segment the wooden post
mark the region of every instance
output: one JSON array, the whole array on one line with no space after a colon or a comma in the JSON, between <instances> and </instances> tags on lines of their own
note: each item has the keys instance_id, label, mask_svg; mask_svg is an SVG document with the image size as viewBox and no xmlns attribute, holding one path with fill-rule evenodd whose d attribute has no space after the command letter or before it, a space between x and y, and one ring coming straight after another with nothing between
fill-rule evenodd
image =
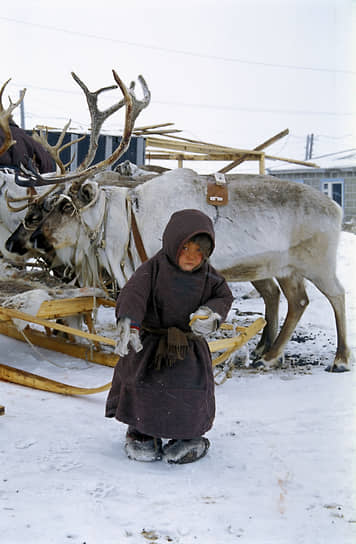
<instances>
[{"instance_id":1,"label":"wooden post","mask_svg":"<svg viewBox=\"0 0 356 544\"><path fill-rule=\"evenodd\" d=\"M266 155L262 154L259 160L259 173L260 175L264 175L265 173L265 156Z\"/></svg>"},{"instance_id":2,"label":"wooden post","mask_svg":"<svg viewBox=\"0 0 356 544\"><path fill-rule=\"evenodd\" d=\"M261 151L275 142L289 134L289 129L285 129L285 130L277 134L266 141L260 144L254 148L254 151ZM247 156L246 154L241 157L230 164L222 168L219 172L224 173L226 173L243 162L246 158Z\"/></svg>"}]
</instances>

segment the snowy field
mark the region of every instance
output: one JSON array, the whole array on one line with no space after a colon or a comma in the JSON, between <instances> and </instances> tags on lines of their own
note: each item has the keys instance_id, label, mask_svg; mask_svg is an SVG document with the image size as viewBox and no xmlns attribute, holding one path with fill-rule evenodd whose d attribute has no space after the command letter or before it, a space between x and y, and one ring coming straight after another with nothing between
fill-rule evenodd
<instances>
[{"instance_id":1,"label":"snowy field","mask_svg":"<svg viewBox=\"0 0 356 544\"><path fill-rule=\"evenodd\" d=\"M123 448L126 425L103 418L106 393L83 397L64 397L2 382L0 386L0 403L6 406L6 415L0 418L1 443L0 508L0 542L4 544L167 544L228 544L238 542L249 544L354 544L356 540L355 481L355 372L331 374L324 371L326 365L332 361L335 348L335 329L331 307L319 292L309 285L308 292L311 301L287 350L285 367L269 372L256 371L246 366L247 351L242 349L231 377L216 387L217 414L213 429L208 434L211 444L208 456L192 465L172 466L163 462L137 463L126 458ZM111 380L112 369L37 349L3 336L0 340L0 362L75 385L94 388ZM339 277L347 290L348 339L354 353L356 349L356 235L343 232L339 252ZM232 286L236 297L229 319L237 317L242 325L257 318L264 311L260 298L241 298L252 290L249 284L236 284ZM113 326L113 312L107 309L98 315L104 331ZM281 317L285 311L285 301L281 301Z\"/></svg>"}]
</instances>

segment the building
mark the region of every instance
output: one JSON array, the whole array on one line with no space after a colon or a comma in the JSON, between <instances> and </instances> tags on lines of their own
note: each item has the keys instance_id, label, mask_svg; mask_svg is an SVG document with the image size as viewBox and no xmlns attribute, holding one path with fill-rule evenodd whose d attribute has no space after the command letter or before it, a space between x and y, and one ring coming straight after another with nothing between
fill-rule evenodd
<instances>
[{"instance_id":1,"label":"building","mask_svg":"<svg viewBox=\"0 0 356 544\"><path fill-rule=\"evenodd\" d=\"M73 159L70 165L70 170L73 171L78 167L85 157L87 153L89 144L89 133L82 141L75 143L71 146L66 148L61 152L60 157L63 163L68 164L72 157ZM140 136L132 136L130 142L129 148L111 168L112 170L117 164L127 160L139 166L145 164L145 139ZM94 160L91 164L96 164L111 155L120 142L121 136L115 136L102 134L99 136L98 147ZM47 136L48 143L52 146L56 145L61 134L59 131L49 130ZM67 132L63 139L62 146L72 141L73 142L84 135L80 133ZM27 132L31 135L32 131L28 130Z\"/></svg>"},{"instance_id":2,"label":"building","mask_svg":"<svg viewBox=\"0 0 356 544\"><path fill-rule=\"evenodd\" d=\"M279 178L307 184L327 195L334 200L342 207L344 216L344 223L356 223L356 148L351 150L335 153L321 157L313 157L312 161L320 166L316 168L302 166L288 165L267 169L267 173Z\"/></svg>"}]
</instances>

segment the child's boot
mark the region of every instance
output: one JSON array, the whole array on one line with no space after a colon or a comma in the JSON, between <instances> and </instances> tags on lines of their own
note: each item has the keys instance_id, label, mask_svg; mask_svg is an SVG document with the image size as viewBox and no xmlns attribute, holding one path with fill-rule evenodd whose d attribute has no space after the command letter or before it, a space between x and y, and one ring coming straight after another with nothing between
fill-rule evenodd
<instances>
[{"instance_id":1,"label":"child's boot","mask_svg":"<svg viewBox=\"0 0 356 544\"><path fill-rule=\"evenodd\" d=\"M171 439L163 448L163 459L167 462L173 464L184 464L196 461L206 455L210 444L209 440L203 436L199 438L186 440L178 439Z\"/></svg>"},{"instance_id":2,"label":"child's boot","mask_svg":"<svg viewBox=\"0 0 356 544\"><path fill-rule=\"evenodd\" d=\"M155 438L151 436L143 434L131 427L129 427L126 435L125 450L128 457L133 460L147 462L156 461L162 459L162 440L159 438Z\"/></svg>"}]
</instances>

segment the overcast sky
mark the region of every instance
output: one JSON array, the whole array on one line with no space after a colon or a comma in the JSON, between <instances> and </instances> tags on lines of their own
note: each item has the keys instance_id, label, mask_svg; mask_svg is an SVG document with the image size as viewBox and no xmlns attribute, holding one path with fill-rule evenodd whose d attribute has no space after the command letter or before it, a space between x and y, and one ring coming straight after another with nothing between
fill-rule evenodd
<instances>
[{"instance_id":1,"label":"overcast sky","mask_svg":"<svg viewBox=\"0 0 356 544\"><path fill-rule=\"evenodd\" d=\"M166 0L104 0L92 2L80 0L66 0L56 3L45 0L18 0L2 6L0 22L4 48L1 63L1 81L12 78L5 94L17 100L20 89L26 87L25 106L26 129L42 124L61 128L71 117L73 129L88 129L89 119L84 95L70 75L74 70L92 91L113 84L111 70L115 68L127 85L140 74L145 77L152 93L152 102L136 121L136 126L172 122L183 131L186 137L242 148L252 148L287 127L291 134L270 149L275 154L303 159L307 134L314 134L314 156L356 147L355 124L355 104L352 100L352 84L355 80L356 68L351 56L356 44L352 44L352 22L355 18L356 0ZM104 125L107 132L117 134L123 126L123 112L119 113ZM117 91L106 94L100 105L105 108L119 96ZM19 123L20 117L18 112L14 117Z\"/></svg>"}]
</instances>

